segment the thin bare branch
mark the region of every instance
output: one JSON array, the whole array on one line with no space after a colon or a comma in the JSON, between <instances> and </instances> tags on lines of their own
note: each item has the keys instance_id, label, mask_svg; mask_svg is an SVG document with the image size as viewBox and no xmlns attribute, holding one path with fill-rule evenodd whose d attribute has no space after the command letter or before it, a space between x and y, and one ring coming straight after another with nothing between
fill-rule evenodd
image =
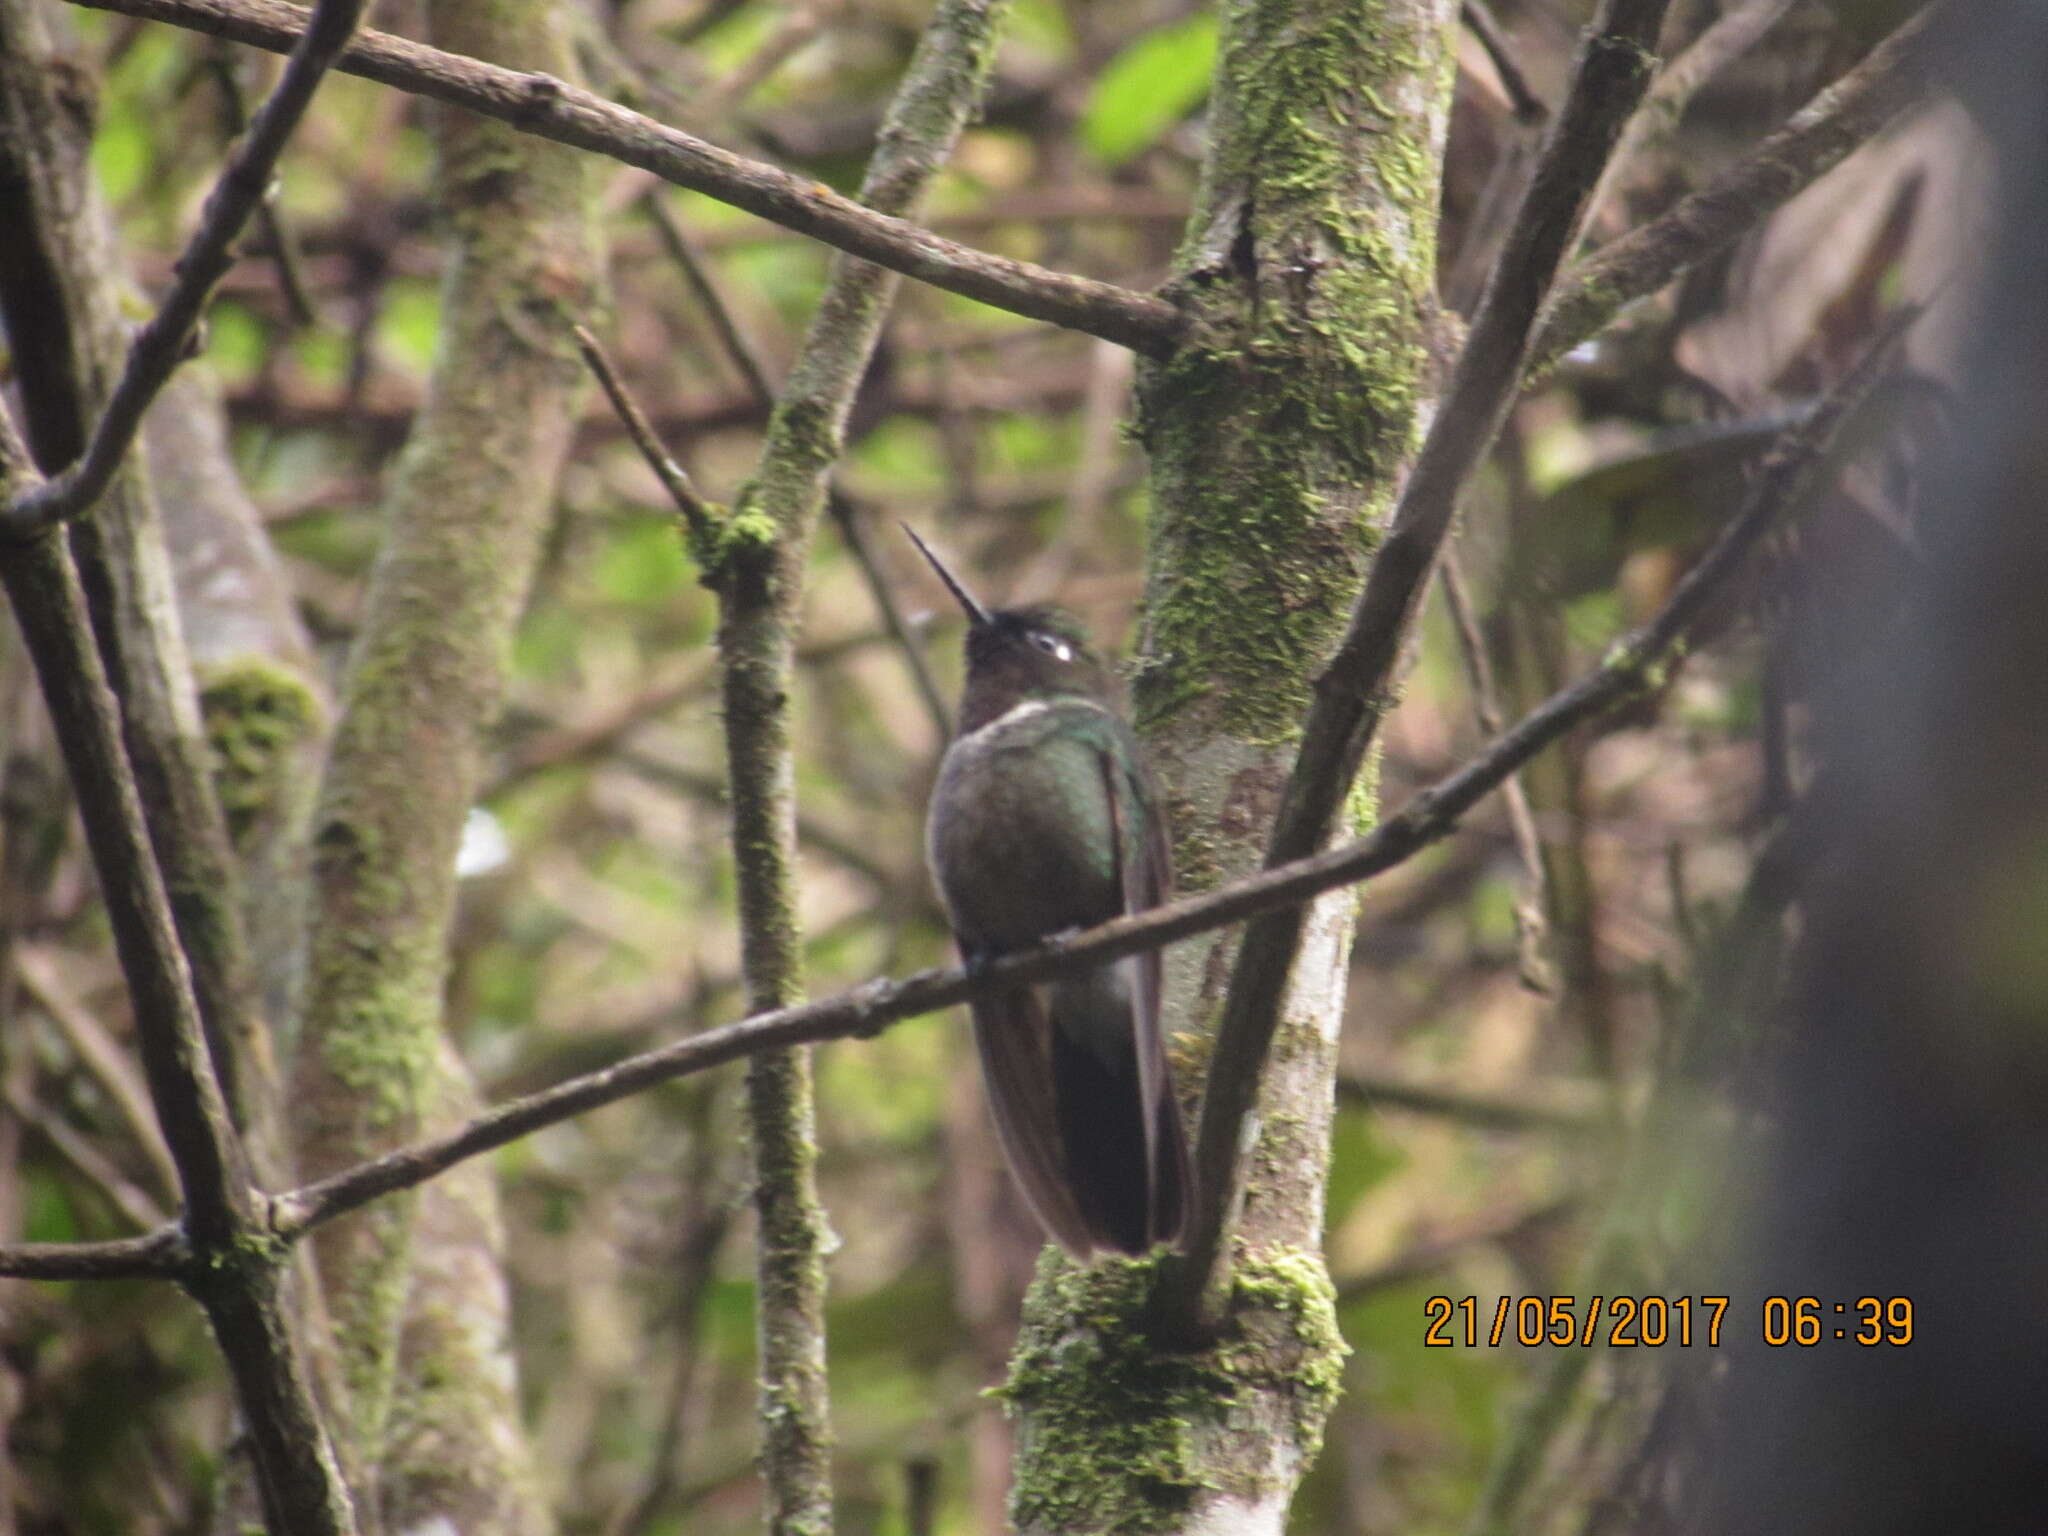
<instances>
[{"instance_id":1,"label":"thin bare branch","mask_svg":"<svg viewBox=\"0 0 2048 1536\"><path fill-rule=\"evenodd\" d=\"M1525 125L1541 124L1549 118L1549 110L1529 84L1515 55L1514 48L1486 0L1461 0L1460 13L1462 22L1480 44L1499 77L1516 119Z\"/></svg>"},{"instance_id":2,"label":"thin bare branch","mask_svg":"<svg viewBox=\"0 0 2048 1536\"><path fill-rule=\"evenodd\" d=\"M24 1125L36 1132L78 1175L99 1192L102 1198L135 1226L146 1231L164 1225L168 1217L151 1194L134 1183L95 1143L68 1125L62 1115L9 1087L0 1091L0 1101Z\"/></svg>"},{"instance_id":3,"label":"thin bare branch","mask_svg":"<svg viewBox=\"0 0 2048 1536\"><path fill-rule=\"evenodd\" d=\"M108 1097L159 1179L159 1193L172 1196L178 1188L177 1172L151 1107L147 1088L108 1031L66 988L48 951L32 943L20 943L14 957L17 976L25 992L48 1017L80 1063Z\"/></svg>"},{"instance_id":4,"label":"thin bare branch","mask_svg":"<svg viewBox=\"0 0 2048 1536\"><path fill-rule=\"evenodd\" d=\"M253 1207L243 1156L205 1044L189 975L144 826L141 805L120 739L117 709L92 637L78 576L60 532L49 529L0 549L0 573L33 662L72 783L135 1012L135 1028L155 1114L171 1155L188 1220L201 1243L229 1240L249 1218ZM10 422L0 457L0 486L33 485L39 479L24 457L18 460Z\"/></svg>"},{"instance_id":5,"label":"thin bare branch","mask_svg":"<svg viewBox=\"0 0 2048 1536\"><path fill-rule=\"evenodd\" d=\"M1642 158L1667 146L1685 112L1700 89L1729 64L1750 50L1790 7L1794 0L1742 0L1724 13L1660 72L1639 110L1629 122L1588 205L1588 224L1597 221L1620 179L1640 173Z\"/></svg>"},{"instance_id":6,"label":"thin bare branch","mask_svg":"<svg viewBox=\"0 0 2048 1536\"><path fill-rule=\"evenodd\" d=\"M688 474L670 457L595 336L580 323L572 330L581 355L598 381L641 456L659 480L695 538L710 539L716 533L721 514L701 496Z\"/></svg>"},{"instance_id":7,"label":"thin bare branch","mask_svg":"<svg viewBox=\"0 0 2048 1536\"><path fill-rule=\"evenodd\" d=\"M1180 311L1160 298L967 248L908 221L873 211L825 187L653 121L548 75L504 69L372 31L362 34L337 65L341 70L508 122L524 131L617 159L893 270L1011 312L1102 337L1151 355L1169 351L1183 329ZM306 11L283 0L76 0L93 8L160 21L278 52L291 48L305 26Z\"/></svg>"},{"instance_id":8,"label":"thin bare branch","mask_svg":"<svg viewBox=\"0 0 2048 1536\"><path fill-rule=\"evenodd\" d=\"M292 324L299 326L313 325L319 318L309 295L303 275L296 243L279 209L276 188L272 186L261 199L254 217L265 241ZM246 130L249 116L247 98L229 48L219 43L206 62L222 96L223 120L230 139Z\"/></svg>"},{"instance_id":9,"label":"thin bare branch","mask_svg":"<svg viewBox=\"0 0 2048 1536\"><path fill-rule=\"evenodd\" d=\"M1392 672L1468 477L1498 431L1519 378L1531 325L1581 222L1583 208L1616 139L1647 86L1667 0L1607 0L1585 42L1565 105L1548 136L1475 318L1450 386L1407 481L1334 657L1317 678L1301 745L1268 843L1267 864L1279 866L1325 846L1386 703ZM1176 1330L1198 1336L1212 1330L1230 1264L1230 1227L1239 1204L1249 1140L1244 1127L1256 1108L1267 1055L1303 928L1304 913L1290 908L1251 925L1240 948L1216 1036L1196 1142L1196 1204L1184 1259L1172 1278L1167 1309Z\"/></svg>"},{"instance_id":10,"label":"thin bare branch","mask_svg":"<svg viewBox=\"0 0 2048 1536\"><path fill-rule=\"evenodd\" d=\"M921 703L938 741L943 742L951 736L951 717L918 634L911 627L868 534L865 509L839 486L836 475L827 495L827 509L844 543L857 562L876 608L897 649L904 658Z\"/></svg>"},{"instance_id":11,"label":"thin bare branch","mask_svg":"<svg viewBox=\"0 0 2048 1536\"><path fill-rule=\"evenodd\" d=\"M278 159L326 70L346 46L357 25L366 0L323 0L305 19L279 83L258 110L206 202L199 225L177 261L177 276L156 314L136 335L125 367L81 457L57 476L9 498L0 517L0 531L18 537L53 525L92 506L103 493L130 447L147 406L188 352L191 338L218 281L234 263L233 245L268 190Z\"/></svg>"},{"instance_id":12,"label":"thin bare branch","mask_svg":"<svg viewBox=\"0 0 2048 1536\"><path fill-rule=\"evenodd\" d=\"M53 1281L150 1278L174 1278L182 1274L191 1257L177 1226L168 1224L142 1236L92 1243L34 1243L0 1246L0 1277Z\"/></svg>"},{"instance_id":13,"label":"thin bare branch","mask_svg":"<svg viewBox=\"0 0 2048 1536\"><path fill-rule=\"evenodd\" d=\"M1532 991L1548 995L1553 985L1545 952L1547 899L1542 845L1528 795L1519 775L1511 775L1503 786L1503 798L1517 852L1522 862L1526 887L1514 907L1518 944L1518 966L1522 981ZM1482 730L1491 736L1502 728L1502 715L1487 646L1466 591L1461 567L1455 548L1446 550L1438 573L1473 693L1474 712Z\"/></svg>"},{"instance_id":14,"label":"thin bare branch","mask_svg":"<svg viewBox=\"0 0 2048 1536\"><path fill-rule=\"evenodd\" d=\"M1562 279L1538 321L1527 355L1531 373L1551 368L1567 351L1593 336L1628 305L1650 294L1760 225L1771 214L1923 98L1930 84L1934 46L1942 34L1936 25L1949 7L1938 3L1916 14L1742 160L1667 212L1577 263Z\"/></svg>"},{"instance_id":15,"label":"thin bare branch","mask_svg":"<svg viewBox=\"0 0 2048 1536\"><path fill-rule=\"evenodd\" d=\"M728 357L758 403L772 408L775 395L770 370L758 347L742 329L714 279L708 263L679 221L671 214L659 189L650 190L640 201L666 253L683 276L699 306L712 325Z\"/></svg>"},{"instance_id":16,"label":"thin bare branch","mask_svg":"<svg viewBox=\"0 0 2048 1536\"><path fill-rule=\"evenodd\" d=\"M1606 1129L1607 1122L1587 1108L1577 1110L1559 1102L1542 1102L1526 1097L1506 1098L1377 1074L1341 1074L1337 1080L1338 1097L1371 1108L1385 1107L1412 1113L1446 1118L1480 1129L1510 1131L1545 1131L1569 1134L1591 1134Z\"/></svg>"}]
</instances>

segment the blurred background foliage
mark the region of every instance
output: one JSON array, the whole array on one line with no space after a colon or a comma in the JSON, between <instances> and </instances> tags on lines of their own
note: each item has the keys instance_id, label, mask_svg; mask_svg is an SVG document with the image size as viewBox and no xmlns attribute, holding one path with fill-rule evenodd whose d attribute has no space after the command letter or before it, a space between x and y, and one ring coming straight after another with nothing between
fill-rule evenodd
<instances>
[{"instance_id":1,"label":"blurred background foliage","mask_svg":"<svg viewBox=\"0 0 2048 1536\"><path fill-rule=\"evenodd\" d=\"M1708 1083L1741 1070L1739 999L1697 1006L1701 962L1742 908L1757 849L1801 785L1802 657L1845 572L1912 564L1910 452L1874 449L1724 616L1709 647L1670 687L1573 741L1527 776L1543 868L1532 875L1496 800L1457 837L1367 888L1360 916L1326 1230L1350 1355L1346 1396L1293 1516L1299 1531L1441 1533L1460 1529L1550 1351L1423 1347L1425 1297L1572 1292L1690 1035L1713 1036ZM1471 624L1433 604L1380 768L1389 805L1457 763L1482 738L1471 645L1506 719L1578 672L1662 596L1729 507L1761 445L1835 373L1885 305L1941 287L1975 217L1967 125L1930 109L1859 154L1737 251L1643 308L1524 397L1467 511L1457 557ZM446 1022L490 1097L519 1093L741 1012L710 636L714 620L659 488L593 389L517 649L494 781L473 818ZM684 1081L536 1136L500 1154L525 1399L551 1501L568 1532L734 1532L754 1529L751 1267L734 1073ZM911 1486L936 1488L936 1531L997 1530L1006 1433L993 1400L1036 1241L997 1170L959 1017L925 1018L819 1055L822 1186L833 1229L831 1365L844 1531L911 1531ZM440 252L421 102L363 81L334 77L289 152L271 220L211 311L204 361L224 393L236 455L325 664L339 669L378 537L377 504L436 347ZM1060 599L1111 646L1133 633L1147 506L1141 456L1124 435L1131 361L1117 349L906 283L860 405L840 487L952 698L959 622L892 524L926 529L992 599ZM1187 0L1017 0L985 121L968 133L931 206L937 229L1010 255L1145 288L1164 273L1197 179L1215 16ZM172 1199L124 1057L125 1001L22 657L0 644L5 775L6 1107L0 1173L21 1238L58 1241L131 1232ZM0 1287L0 1531L198 1531L231 1418L217 1360L194 1313L166 1287ZM814 994L950 957L921 856L922 809L942 740L839 529L819 543L805 605L799 759L808 962ZM923 15L909 0L591 0L577 20L592 85L655 115L850 190ZM751 465L765 416L649 206L682 232L773 379L809 318L827 256L804 240L616 165L605 173L610 309L591 318L669 447L712 496L730 496ZM167 28L81 13L78 49L100 81L95 165L143 287L154 291L271 60ZM1800 2L1692 104L1676 135L1609 196L1588 239L1627 229L1744 149L1869 46L1881 20ZM1496 160L1523 134L1493 64L1467 37L1444 196L1446 294L1497 237L1476 211ZM1682 1263L1716 1197L1695 1182L1670 1188L1632 1232L1621 1289L1707 1290ZM1555 101L1584 8L1574 0L1496 0L1496 14L1537 97ZM1603 1361L1588 1418L1625 1406L1657 1362ZM1939 428L1938 388L1893 403L1909 442ZM1941 310L1914 333L1918 369L1943 372ZM1672 26L1691 37L1727 5L1690 0ZM413 7L393 0L376 24L418 36Z\"/></svg>"}]
</instances>

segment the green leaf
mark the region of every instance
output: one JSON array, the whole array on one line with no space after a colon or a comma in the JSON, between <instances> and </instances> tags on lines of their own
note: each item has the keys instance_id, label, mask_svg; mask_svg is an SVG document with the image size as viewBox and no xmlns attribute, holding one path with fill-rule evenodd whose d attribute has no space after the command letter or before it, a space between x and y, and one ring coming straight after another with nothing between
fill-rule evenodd
<instances>
[{"instance_id":1,"label":"green leaf","mask_svg":"<svg viewBox=\"0 0 2048 1536\"><path fill-rule=\"evenodd\" d=\"M1147 148L1207 96L1216 51L1217 33L1214 15L1205 11L1182 22L1147 33L1114 58L1099 76L1080 125L1083 141L1098 158L1110 165L1119 164Z\"/></svg>"}]
</instances>

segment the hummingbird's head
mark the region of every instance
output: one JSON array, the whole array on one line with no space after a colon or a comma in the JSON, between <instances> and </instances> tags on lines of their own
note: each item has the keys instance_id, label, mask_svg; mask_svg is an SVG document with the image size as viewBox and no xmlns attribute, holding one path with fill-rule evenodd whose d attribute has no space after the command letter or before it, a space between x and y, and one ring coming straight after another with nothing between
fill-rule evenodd
<instances>
[{"instance_id":1,"label":"hummingbird's head","mask_svg":"<svg viewBox=\"0 0 2048 1536\"><path fill-rule=\"evenodd\" d=\"M964 734L1002 716L1019 703L1065 696L1078 696L1107 701L1115 693L1112 676L1093 649L1085 632L1075 618L1059 608L1043 605L1001 610L986 609L906 524L905 531L936 570L970 620L965 642L967 674L958 729Z\"/></svg>"},{"instance_id":2,"label":"hummingbird's head","mask_svg":"<svg viewBox=\"0 0 2048 1536\"><path fill-rule=\"evenodd\" d=\"M1075 617L1051 605L991 611L984 622L971 624L965 640L967 675L961 727L964 732L998 717L1019 702L1070 695L1106 700L1113 694L1113 680Z\"/></svg>"}]
</instances>

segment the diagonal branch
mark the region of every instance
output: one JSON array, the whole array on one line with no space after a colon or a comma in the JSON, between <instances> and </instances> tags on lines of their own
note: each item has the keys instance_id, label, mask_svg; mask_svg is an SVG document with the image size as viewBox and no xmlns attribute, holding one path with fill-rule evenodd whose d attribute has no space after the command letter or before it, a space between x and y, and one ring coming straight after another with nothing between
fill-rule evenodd
<instances>
[{"instance_id":1,"label":"diagonal branch","mask_svg":"<svg viewBox=\"0 0 2048 1536\"><path fill-rule=\"evenodd\" d=\"M1156 297L961 246L899 217L878 213L818 183L740 156L549 76L505 69L373 31L362 34L336 66L348 72L510 123L518 129L619 160L911 277L1020 315L1092 334L1151 355L1169 351L1183 327L1178 309ZM282 0L76 0L90 7L164 22L277 52L290 49L306 25L307 12Z\"/></svg>"},{"instance_id":2,"label":"diagonal branch","mask_svg":"<svg viewBox=\"0 0 2048 1536\"><path fill-rule=\"evenodd\" d=\"M1604 246L1568 271L1541 315L1528 351L1531 372L1547 369L1573 347L1591 337L1631 303L1654 292L1760 225L1766 217L1827 172L1924 96L1931 80L1937 21L1946 8L1938 3L1916 14L1742 160L1659 217Z\"/></svg>"},{"instance_id":3,"label":"diagonal branch","mask_svg":"<svg viewBox=\"0 0 2048 1536\"><path fill-rule=\"evenodd\" d=\"M84 595L62 529L47 528L0 547L0 575L40 682L71 780L123 971L133 999L136 1031L151 1097L178 1175L184 1214L175 1227L101 1251L88 1274L176 1272L204 1309L229 1366L249 1431L268 1516L276 1527L317 1536L353 1536L354 1520L282 1302L279 1249L261 1240L259 1198L206 1047L194 993L121 739L118 712L87 618ZM0 495L41 485L9 420L0 414ZM29 1254L22 1272L54 1274L61 1254ZM171 1257L189 1241L198 1261L176 1269Z\"/></svg>"},{"instance_id":4,"label":"diagonal branch","mask_svg":"<svg viewBox=\"0 0 2048 1536\"><path fill-rule=\"evenodd\" d=\"M46 529L26 540L0 547L0 574L36 672L72 785L134 1010L136 1033L152 1103L177 1175L187 1225L200 1244L229 1240L252 1217L254 1199L240 1147L204 1041L186 959L179 947L165 889L146 836L142 808L121 742L117 708L90 629L82 588L62 533ZM8 422L0 430L0 490L34 492L42 483Z\"/></svg>"},{"instance_id":5,"label":"diagonal branch","mask_svg":"<svg viewBox=\"0 0 2048 1536\"><path fill-rule=\"evenodd\" d=\"M576 324L572 333L586 365L597 379L643 461L655 475L685 523L689 537L707 547L716 536L720 511L705 500L686 471L667 453L651 423L631 395L616 368L593 333L585 325Z\"/></svg>"},{"instance_id":6,"label":"diagonal branch","mask_svg":"<svg viewBox=\"0 0 2048 1536\"><path fill-rule=\"evenodd\" d=\"M1486 0L1461 0L1460 20L1478 42L1495 69L1517 121L1525 125L1540 125L1549 117L1548 109L1527 81L1515 54L1514 47Z\"/></svg>"},{"instance_id":7,"label":"diagonal branch","mask_svg":"<svg viewBox=\"0 0 2048 1536\"><path fill-rule=\"evenodd\" d=\"M139 1236L98 1242L64 1243L27 1243L0 1247L0 1277L53 1281L181 1277L191 1257L175 1222Z\"/></svg>"},{"instance_id":8,"label":"diagonal branch","mask_svg":"<svg viewBox=\"0 0 2048 1536\"><path fill-rule=\"evenodd\" d=\"M70 537L101 659L121 710L123 738L221 1085L261 1178L280 1165L274 1155L275 1088L229 834L214 786L155 484L163 463L145 469L139 453L127 458ZM66 107L62 49L38 0L0 0L0 180L15 211L10 260L0 261L0 296L30 452L46 474L57 473L83 454L129 355L132 328L123 309L128 287L90 167L91 128Z\"/></svg>"},{"instance_id":9,"label":"diagonal branch","mask_svg":"<svg viewBox=\"0 0 2048 1536\"><path fill-rule=\"evenodd\" d=\"M1638 111L1627 125L1587 206L1588 225L1595 225L1622 179L1642 174L1644 159L1667 148L1694 97L1712 78L1754 46L1789 9L1793 0L1742 0L1720 16L1660 72Z\"/></svg>"},{"instance_id":10,"label":"diagonal branch","mask_svg":"<svg viewBox=\"0 0 2048 1536\"><path fill-rule=\"evenodd\" d=\"M1546 141L1490 279L1446 395L1403 490L1339 647L1316 682L1302 741L1267 847L1269 866L1303 857L1326 845L1385 705L1395 663L1468 477L1492 441L1513 398L1531 326L1581 222L1585 204L1629 115L1647 87L1667 0L1606 0L1583 46L1568 97ZM1230 1242L1264 1067L1306 916L1294 908L1253 923L1241 944L1216 1036L1196 1141L1196 1202L1184 1259L1169 1279L1167 1310L1173 1332L1207 1333L1230 1265Z\"/></svg>"},{"instance_id":11,"label":"diagonal branch","mask_svg":"<svg viewBox=\"0 0 2048 1536\"><path fill-rule=\"evenodd\" d=\"M366 0L324 0L309 16L276 88L264 102L206 201L199 225L176 264L177 276L157 313L137 334L123 371L81 457L56 477L8 498L0 518L0 532L18 537L55 524L92 506L104 492L134 439L145 409L187 353L191 337L217 283L234 263L233 244L268 190L277 161L325 71L345 47L358 22Z\"/></svg>"}]
</instances>

